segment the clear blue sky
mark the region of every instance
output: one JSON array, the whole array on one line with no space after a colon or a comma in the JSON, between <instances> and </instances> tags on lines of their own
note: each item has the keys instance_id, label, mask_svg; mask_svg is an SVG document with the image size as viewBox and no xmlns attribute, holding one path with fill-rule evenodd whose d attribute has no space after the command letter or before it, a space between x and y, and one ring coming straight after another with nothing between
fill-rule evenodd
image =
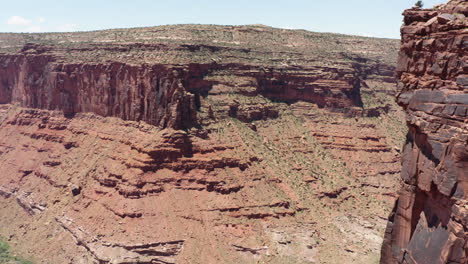
<instances>
[{"instance_id":1,"label":"clear blue sky","mask_svg":"<svg viewBox=\"0 0 468 264\"><path fill-rule=\"evenodd\" d=\"M261 24L282 28L303 29L322 32L331 32L380 37L399 38L399 29L402 19L401 14L404 9L412 6L416 0L283 0L233 0L227 1L215 0L63 0L1 0L0 25L0 32L37 32L80 31L113 28L119 28L193 23L198 24L217 24L228 25ZM431 7L435 4L443 3L447 0L424 0L425 7Z\"/></svg>"}]
</instances>

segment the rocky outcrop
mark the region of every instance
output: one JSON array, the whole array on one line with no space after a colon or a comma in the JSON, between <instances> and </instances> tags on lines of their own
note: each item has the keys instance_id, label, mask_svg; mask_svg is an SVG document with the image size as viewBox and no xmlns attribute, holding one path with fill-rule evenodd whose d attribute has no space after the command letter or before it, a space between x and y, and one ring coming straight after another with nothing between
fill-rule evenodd
<instances>
[{"instance_id":1,"label":"rocky outcrop","mask_svg":"<svg viewBox=\"0 0 468 264\"><path fill-rule=\"evenodd\" d=\"M406 112L409 131L402 155L402 170L401 177L403 181L398 200L389 221L382 250L381 263L468 263L468 129L467 125L468 109L468 30L468 1L454 0L446 4L432 9L411 9L404 12L404 24L401 29L402 39L399 61L397 70L400 80L397 100Z\"/></svg>"},{"instance_id":2,"label":"rocky outcrop","mask_svg":"<svg viewBox=\"0 0 468 264\"><path fill-rule=\"evenodd\" d=\"M182 249L184 242L183 240L156 242L141 244L132 244L132 245L117 243L111 243L106 241L102 241L87 232L80 227L75 226L72 219L65 217L57 218L55 219L63 229L69 232L77 244L85 248L92 256L97 263L126 264L149 263L157 263L166 264L175 263L175 258Z\"/></svg>"},{"instance_id":3,"label":"rocky outcrop","mask_svg":"<svg viewBox=\"0 0 468 264\"><path fill-rule=\"evenodd\" d=\"M392 82L393 66L365 56L344 54L335 55L330 65L307 61L304 65L272 65L267 62L244 61L241 57L236 63L221 63L226 58L233 57L222 53L227 51L232 52L231 48L201 45L186 45L182 44L174 46L133 44L105 45L99 44L76 48L65 46L27 43L19 51L2 53L0 48L0 103L15 103L27 107L63 111L68 118L79 112L90 112L103 116L119 117L125 120L142 121L164 128L187 129L205 122L203 115L199 116L200 109L211 107L203 102L208 95L227 94L226 89L236 96L254 97L260 95L271 100L292 103L299 101L311 102L321 107L343 112L363 106L360 89L363 82L372 75L384 82ZM214 103L214 109L208 114L209 119L230 116L245 122L278 117L278 110L262 104L240 104L235 100L222 100ZM84 57L80 58L80 53L107 54L114 54L118 57L135 49L141 49L145 52L177 52L181 53L190 52L193 59L185 63L152 63L137 61L130 64L114 57L104 61L87 61ZM208 63L195 57L204 55L204 50L208 50L220 58ZM250 56L266 56L263 51L248 51ZM272 58L273 62L284 60Z\"/></svg>"},{"instance_id":4,"label":"rocky outcrop","mask_svg":"<svg viewBox=\"0 0 468 264\"><path fill-rule=\"evenodd\" d=\"M26 107L56 110L62 110L67 117L79 112L91 112L104 116L113 116L128 120L142 120L154 125L179 129L191 126L196 117L195 96L186 91L192 87L184 87L184 83L188 85L197 85L192 82L187 81L187 78L195 78L197 73L191 72L192 68L185 69L160 65L131 65L120 63L98 64L69 64L56 62L53 56L27 53L23 54L0 56L0 103L17 103ZM26 51L30 51L29 47L25 47Z\"/></svg>"},{"instance_id":5,"label":"rocky outcrop","mask_svg":"<svg viewBox=\"0 0 468 264\"><path fill-rule=\"evenodd\" d=\"M80 112L90 112L105 116L115 116L126 120L143 121L164 128L185 129L197 124L197 110L200 106L200 96L207 95L214 85L226 84L221 80L203 80L209 75L215 75L219 71L229 72L234 77L247 79L245 86L254 87L249 96L261 94L270 99L291 102L301 100L315 103L321 107L340 108L362 106L359 89L361 80L357 69L328 68L324 67L279 69L258 67L246 65L194 64L180 66L174 65L132 65L116 62L104 64L78 64L59 63L53 55L39 54L40 46L27 45L19 55L0 55L0 103L18 103L24 107L39 108L53 110L62 110L68 117ZM274 110L263 110L257 106L240 110L230 105L229 114L247 122L277 116ZM49 53L55 51L50 47Z\"/></svg>"}]
</instances>

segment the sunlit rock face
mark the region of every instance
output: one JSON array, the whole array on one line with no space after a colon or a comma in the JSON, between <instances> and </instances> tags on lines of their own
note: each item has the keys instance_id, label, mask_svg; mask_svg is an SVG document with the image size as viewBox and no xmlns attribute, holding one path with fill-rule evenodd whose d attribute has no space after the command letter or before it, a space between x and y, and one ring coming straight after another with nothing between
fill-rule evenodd
<instances>
[{"instance_id":1,"label":"sunlit rock face","mask_svg":"<svg viewBox=\"0 0 468 264\"><path fill-rule=\"evenodd\" d=\"M468 18L468 1L453 0L444 5L429 9L411 9L404 12L404 24L401 29L402 39L397 70L399 79L397 102L405 109L409 131L402 155L402 170L401 177L403 181L398 200L389 221L382 250L381 263L467 263L468 241L468 129L467 124L468 94Z\"/></svg>"}]
</instances>

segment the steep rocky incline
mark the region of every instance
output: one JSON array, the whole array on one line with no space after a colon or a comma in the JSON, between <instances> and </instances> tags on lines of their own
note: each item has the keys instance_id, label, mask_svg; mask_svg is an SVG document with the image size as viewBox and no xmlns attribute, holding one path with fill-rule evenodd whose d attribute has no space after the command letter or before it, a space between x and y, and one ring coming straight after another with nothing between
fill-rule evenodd
<instances>
[{"instance_id":1,"label":"steep rocky incline","mask_svg":"<svg viewBox=\"0 0 468 264\"><path fill-rule=\"evenodd\" d=\"M35 263L215 263L376 263L378 259L387 217L396 198L397 176L400 172L400 145L406 133L403 113L393 100L396 89L394 81L398 41L302 31L276 29L258 25L232 27L226 26L180 25L174 26L73 33L28 34L0 34L0 194L0 234L22 255L33 258Z\"/></svg>"},{"instance_id":2,"label":"steep rocky incline","mask_svg":"<svg viewBox=\"0 0 468 264\"><path fill-rule=\"evenodd\" d=\"M468 263L468 129L467 125L468 119L468 1L453 0L446 4L432 9L412 9L404 11L405 23L401 29L402 41L398 67L398 75L400 79L397 101L405 109L409 131L402 156L403 167L401 177L404 183L400 190L399 197L387 227L382 253L381 263Z\"/></svg>"}]
</instances>

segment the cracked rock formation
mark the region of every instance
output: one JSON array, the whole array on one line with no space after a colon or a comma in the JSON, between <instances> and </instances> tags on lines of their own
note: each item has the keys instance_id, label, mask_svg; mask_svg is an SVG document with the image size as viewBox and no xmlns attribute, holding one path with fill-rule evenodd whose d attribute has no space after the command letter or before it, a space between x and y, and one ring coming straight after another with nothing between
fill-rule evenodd
<instances>
[{"instance_id":1,"label":"cracked rock formation","mask_svg":"<svg viewBox=\"0 0 468 264\"><path fill-rule=\"evenodd\" d=\"M404 24L401 29L402 40L397 71L400 79L397 102L405 109L409 131L402 155L402 170L401 177L403 181L398 200L388 223L382 251L381 263L387 264L400 263L468 263L468 255L468 100L468 1L453 0L448 3L431 9L411 9L404 12Z\"/></svg>"}]
</instances>

